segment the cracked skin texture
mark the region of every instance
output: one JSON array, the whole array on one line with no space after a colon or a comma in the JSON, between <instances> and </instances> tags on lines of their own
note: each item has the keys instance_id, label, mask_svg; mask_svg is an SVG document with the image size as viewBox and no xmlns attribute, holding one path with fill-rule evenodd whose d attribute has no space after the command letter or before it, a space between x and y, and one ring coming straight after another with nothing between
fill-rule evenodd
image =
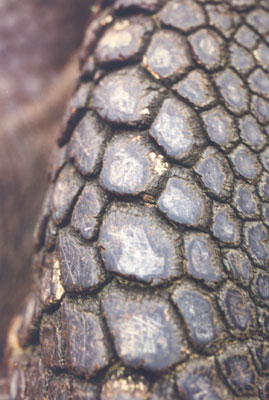
<instances>
[{"instance_id":1,"label":"cracked skin texture","mask_svg":"<svg viewBox=\"0 0 269 400\"><path fill-rule=\"evenodd\" d=\"M82 79L66 113L59 141L59 148L51 176L51 186L35 233L36 249L33 265L35 284L15 330L19 342L10 349L9 370L11 399L98 399L102 400L207 399L269 399L268 360L269 319L268 172L268 101L269 3L264 0L228 0L224 3L188 0L117 0L102 12L87 30L81 56ZM169 51L175 40L184 55L184 60ZM176 18L181 8L185 18ZM111 32L113 36L111 47L108 38ZM93 142L98 147L90 149Z\"/></svg>"}]
</instances>

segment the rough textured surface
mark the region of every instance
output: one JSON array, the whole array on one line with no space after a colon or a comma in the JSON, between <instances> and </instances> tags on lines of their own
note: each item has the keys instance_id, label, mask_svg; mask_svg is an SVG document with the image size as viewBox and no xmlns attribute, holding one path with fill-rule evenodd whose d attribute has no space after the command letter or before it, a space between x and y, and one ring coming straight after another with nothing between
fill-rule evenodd
<instances>
[{"instance_id":1,"label":"rough textured surface","mask_svg":"<svg viewBox=\"0 0 269 400\"><path fill-rule=\"evenodd\" d=\"M65 221L68 216L70 209L76 198L83 183L72 167L68 164L61 172L57 180L51 202L52 216L53 220L57 225L61 224Z\"/></svg>"},{"instance_id":2,"label":"rough textured surface","mask_svg":"<svg viewBox=\"0 0 269 400\"><path fill-rule=\"evenodd\" d=\"M177 387L180 395L185 399L189 399L193 400L197 398L205 399L228 400L232 399L232 396L230 392L224 385L221 381L216 371L215 365L213 360L203 360L197 361L193 361L188 364L187 368L180 370L177 375Z\"/></svg>"},{"instance_id":3,"label":"rough textured surface","mask_svg":"<svg viewBox=\"0 0 269 400\"><path fill-rule=\"evenodd\" d=\"M208 234L200 233L186 233L184 236L185 266L187 274L188 274L194 279L202 280L206 285L210 286L214 286L220 282L225 276L223 271L219 249L217 245L212 241Z\"/></svg>"},{"instance_id":4,"label":"rough textured surface","mask_svg":"<svg viewBox=\"0 0 269 400\"><path fill-rule=\"evenodd\" d=\"M198 63L204 66L208 70L213 70L217 69L222 65L224 60L223 53L224 42L219 35L212 31L208 29L201 29L190 36L189 40L193 50L194 56Z\"/></svg>"},{"instance_id":5,"label":"rough textured surface","mask_svg":"<svg viewBox=\"0 0 269 400\"><path fill-rule=\"evenodd\" d=\"M212 231L214 236L219 240L221 245L235 246L239 245L241 240L240 233L240 224L232 208L228 205L223 205L215 203L213 209L213 216Z\"/></svg>"},{"instance_id":6,"label":"rough textured surface","mask_svg":"<svg viewBox=\"0 0 269 400\"><path fill-rule=\"evenodd\" d=\"M268 344L269 331L268 216L268 91L266 65L267 12L251 0L201 1L117 0L91 28L99 33L94 45L89 31L85 41L86 48L92 49L93 79L86 92L87 109L70 138L67 153L56 166L52 191L44 221L44 229L39 232L39 275L37 279L42 311L36 313L32 302L21 320L28 320L28 329L23 323L20 330L24 357L17 359L15 353L11 361L11 386L14 393L36 393L56 398L66 393L66 398L112 400L237 399L268 399ZM44 382L37 387L31 382L36 362ZM85 67L88 55L83 49ZM52 229L51 218L58 228ZM36 333L41 332L39 345ZM33 362L26 358L34 354Z\"/></svg>"},{"instance_id":7,"label":"rough textured surface","mask_svg":"<svg viewBox=\"0 0 269 400\"><path fill-rule=\"evenodd\" d=\"M225 352L221 354L218 358L218 362L222 373L231 389L236 395L241 396L258 395L258 377L250 354L247 348L243 345L238 345L237 347L233 346L227 348Z\"/></svg>"},{"instance_id":8,"label":"rough textured surface","mask_svg":"<svg viewBox=\"0 0 269 400\"><path fill-rule=\"evenodd\" d=\"M168 1L164 8L160 11L159 16L160 21L164 24L184 31L188 31L201 25L205 24L205 14L202 7L190 0L186 0L180 1Z\"/></svg>"},{"instance_id":9,"label":"rough textured surface","mask_svg":"<svg viewBox=\"0 0 269 400\"><path fill-rule=\"evenodd\" d=\"M151 81L137 68L133 67L110 73L102 79L93 94L92 103L93 107L106 121L118 124L130 126L146 125L151 115L152 108L157 105L160 101L157 89L159 88L155 83ZM136 92L136 96L132 95Z\"/></svg>"},{"instance_id":10,"label":"rough textured surface","mask_svg":"<svg viewBox=\"0 0 269 400\"><path fill-rule=\"evenodd\" d=\"M93 238L97 234L98 227L100 220L100 216L107 202L107 197L105 193L102 188L98 185L94 183L89 183L85 185L85 186L75 206L73 211L71 220L71 224L74 229L79 232L82 238L89 240Z\"/></svg>"},{"instance_id":11,"label":"rough textured surface","mask_svg":"<svg viewBox=\"0 0 269 400\"><path fill-rule=\"evenodd\" d=\"M98 242L106 268L127 278L143 281L155 285L180 276L182 268L181 256L178 244L180 241L180 235L167 224L161 222L157 215L149 209L141 207L134 207L121 204L120 205L112 207L105 218L101 228Z\"/></svg>"},{"instance_id":12,"label":"rough textured surface","mask_svg":"<svg viewBox=\"0 0 269 400\"><path fill-rule=\"evenodd\" d=\"M215 94L212 86L206 75L200 71L196 70L190 72L187 76L178 83L174 85L174 88L180 96L190 102L197 107L205 107L215 102L216 100Z\"/></svg>"},{"instance_id":13,"label":"rough textured surface","mask_svg":"<svg viewBox=\"0 0 269 400\"><path fill-rule=\"evenodd\" d=\"M215 82L220 92L223 97L225 104L230 111L234 113L239 115L248 110L248 92L241 78L231 70L228 69L223 71L218 74Z\"/></svg>"},{"instance_id":14,"label":"rough textured surface","mask_svg":"<svg viewBox=\"0 0 269 400\"><path fill-rule=\"evenodd\" d=\"M256 314L254 305L248 294L245 290L237 288L235 285L229 283L225 286L222 289L218 296L218 300L220 307L224 314L231 331L232 335L241 338L246 337L251 335L255 332L256 328Z\"/></svg>"},{"instance_id":15,"label":"rough textured surface","mask_svg":"<svg viewBox=\"0 0 269 400\"><path fill-rule=\"evenodd\" d=\"M103 166L100 177L102 186L111 192L115 192L121 194L136 195L140 193L156 191L159 186L160 179L165 176L168 169L168 163L164 162L164 158L161 154L157 153L151 144L146 140L145 135L141 134L135 135L127 133L123 135L117 136L111 141L106 150L103 161Z\"/></svg>"},{"instance_id":16,"label":"rough textured surface","mask_svg":"<svg viewBox=\"0 0 269 400\"><path fill-rule=\"evenodd\" d=\"M213 148L207 146L207 149L202 153L201 157L197 163L195 169L196 172L199 176L203 185L208 189L211 194L221 199L224 199L230 196L233 189L233 175L228 163L224 156Z\"/></svg>"},{"instance_id":17,"label":"rough textured surface","mask_svg":"<svg viewBox=\"0 0 269 400\"><path fill-rule=\"evenodd\" d=\"M159 31L154 34L151 42L143 59L143 64L145 67L155 78L165 80L175 80L187 70L191 67L192 62L188 45L184 37L172 31Z\"/></svg>"},{"instance_id":18,"label":"rough textured surface","mask_svg":"<svg viewBox=\"0 0 269 400\"><path fill-rule=\"evenodd\" d=\"M188 334L193 346L199 349L203 352L210 354L214 353L219 346L219 343L225 339L224 326L210 297L202 293L193 285L188 285L184 284L176 287L172 298L179 310L182 316L187 329Z\"/></svg>"},{"instance_id":19,"label":"rough textured surface","mask_svg":"<svg viewBox=\"0 0 269 400\"><path fill-rule=\"evenodd\" d=\"M65 363L68 370L79 376L91 377L95 373L109 364L110 353L103 330L102 322L99 317L92 312L79 308L75 305L64 302L61 307L61 321L63 332L65 347Z\"/></svg>"},{"instance_id":20,"label":"rough textured surface","mask_svg":"<svg viewBox=\"0 0 269 400\"><path fill-rule=\"evenodd\" d=\"M104 151L105 143L108 139L108 135L106 127L98 120L96 118L92 112L89 112L82 120L75 130L68 147L70 157L73 159L76 167L81 174L86 176L90 176L97 172L101 162L103 153Z\"/></svg>"},{"instance_id":21,"label":"rough textured surface","mask_svg":"<svg viewBox=\"0 0 269 400\"><path fill-rule=\"evenodd\" d=\"M233 116L229 113L222 107L218 106L219 107L214 107L209 110L204 112L201 114L206 130L208 136L211 142L212 141L214 145L218 145L222 150L227 151L231 149L238 140L238 135L235 122Z\"/></svg>"},{"instance_id":22,"label":"rough textured surface","mask_svg":"<svg viewBox=\"0 0 269 400\"><path fill-rule=\"evenodd\" d=\"M141 368L155 372L165 370L175 364L185 359L187 355L187 344L184 338L181 324L179 319L168 302L163 299L156 296L145 297L144 293L139 294L129 289L127 293L116 290L111 290L104 298L103 304L105 317L110 331L114 339L116 351L125 364L136 369Z\"/></svg>"},{"instance_id":23,"label":"rough textured surface","mask_svg":"<svg viewBox=\"0 0 269 400\"><path fill-rule=\"evenodd\" d=\"M150 134L163 149L167 155L171 157L177 161L187 165L192 164L197 157L199 150L204 145L204 140L198 118L192 109L184 103L173 98L167 98L163 103L150 129Z\"/></svg>"},{"instance_id":24,"label":"rough textured surface","mask_svg":"<svg viewBox=\"0 0 269 400\"><path fill-rule=\"evenodd\" d=\"M174 221L182 225L193 227L199 227L207 225L209 220L210 206L210 202L201 190L198 185L190 182L190 179L186 178L173 177L168 180L167 184L158 201L158 208L166 215L169 220Z\"/></svg>"},{"instance_id":25,"label":"rough textured surface","mask_svg":"<svg viewBox=\"0 0 269 400\"><path fill-rule=\"evenodd\" d=\"M93 289L104 280L104 275L97 251L96 246L82 246L68 233L61 232L58 238L58 255L63 286L66 292L81 291Z\"/></svg>"},{"instance_id":26,"label":"rough textured surface","mask_svg":"<svg viewBox=\"0 0 269 400\"><path fill-rule=\"evenodd\" d=\"M135 18L133 19L123 19L116 22L113 26L108 28L102 37L97 46L95 53L96 62L101 65L108 64L130 60L137 59L147 43L147 38L153 29L154 25L152 19L145 19Z\"/></svg>"}]
</instances>

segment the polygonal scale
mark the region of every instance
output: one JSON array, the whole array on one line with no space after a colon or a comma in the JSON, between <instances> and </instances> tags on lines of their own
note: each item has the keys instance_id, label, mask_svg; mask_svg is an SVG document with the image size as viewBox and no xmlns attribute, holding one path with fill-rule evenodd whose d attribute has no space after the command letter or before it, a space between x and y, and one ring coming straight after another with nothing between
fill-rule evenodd
<instances>
[{"instance_id":1,"label":"polygonal scale","mask_svg":"<svg viewBox=\"0 0 269 400\"><path fill-rule=\"evenodd\" d=\"M206 127L207 133L211 141L220 146L222 149L227 150L231 148L238 140L238 136L235 122L233 118L227 112L224 108L220 107L215 107L201 114L203 120Z\"/></svg>"},{"instance_id":2,"label":"polygonal scale","mask_svg":"<svg viewBox=\"0 0 269 400\"><path fill-rule=\"evenodd\" d=\"M153 35L151 42L143 59L143 64L148 71L157 79L165 79L174 80L184 73L188 69L189 69L192 63L189 47L184 37L172 31L161 30Z\"/></svg>"},{"instance_id":3,"label":"polygonal scale","mask_svg":"<svg viewBox=\"0 0 269 400\"><path fill-rule=\"evenodd\" d=\"M247 26L246 25L242 25L238 30L235 35L235 39L236 39L238 43L247 48L251 50L252 49L256 46L258 40L258 36L256 35L254 31Z\"/></svg>"},{"instance_id":4,"label":"polygonal scale","mask_svg":"<svg viewBox=\"0 0 269 400\"><path fill-rule=\"evenodd\" d=\"M269 174L267 173L263 173L259 181L258 186L258 194L262 201L269 202Z\"/></svg>"},{"instance_id":5,"label":"polygonal scale","mask_svg":"<svg viewBox=\"0 0 269 400\"><path fill-rule=\"evenodd\" d=\"M71 224L74 229L80 232L80 234L84 239L89 240L95 237L98 229L99 222L100 216L107 202L107 197L103 189L95 183L87 183L84 188L74 208L71 220Z\"/></svg>"},{"instance_id":6,"label":"polygonal scale","mask_svg":"<svg viewBox=\"0 0 269 400\"><path fill-rule=\"evenodd\" d=\"M144 291L140 293L130 288L126 292L117 288L112 290L104 296L103 304L105 316L109 329L114 339L116 350L123 363L134 368L142 368L156 372L165 370L175 364L185 359L187 355L187 347L179 319L170 304L165 300L159 297L153 295L147 296Z\"/></svg>"},{"instance_id":7,"label":"polygonal scale","mask_svg":"<svg viewBox=\"0 0 269 400\"><path fill-rule=\"evenodd\" d=\"M40 339L42 358L46 366L52 369L64 369L64 361L61 332L61 329L58 312L51 315L43 315L40 331Z\"/></svg>"},{"instance_id":8,"label":"polygonal scale","mask_svg":"<svg viewBox=\"0 0 269 400\"><path fill-rule=\"evenodd\" d=\"M168 180L167 184L158 201L158 208L166 215L168 219L183 225L194 227L201 227L207 226L210 216L210 201L197 184L191 182L191 178L186 178L173 177Z\"/></svg>"},{"instance_id":9,"label":"polygonal scale","mask_svg":"<svg viewBox=\"0 0 269 400\"><path fill-rule=\"evenodd\" d=\"M88 112L77 127L74 132L68 147L70 156L74 161L75 165L82 175L88 176L94 174L100 166L106 142L109 139L108 130L103 123L95 116L93 112Z\"/></svg>"},{"instance_id":10,"label":"polygonal scale","mask_svg":"<svg viewBox=\"0 0 269 400\"><path fill-rule=\"evenodd\" d=\"M68 165L64 167L62 171L61 171L55 184L53 195L52 194L51 209L52 217L55 223L55 224L59 225L63 223L67 217L71 207L74 202L77 195L82 187L83 183L77 174L74 168L68 164Z\"/></svg>"},{"instance_id":11,"label":"polygonal scale","mask_svg":"<svg viewBox=\"0 0 269 400\"><path fill-rule=\"evenodd\" d=\"M235 43L231 43L230 48L230 63L232 67L234 67L239 74L247 74L255 65L255 61L252 55L249 51Z\"/></svg>"},{"instance_id":12,"label":"polygonal scale","mask_svg":"<svg viewBox=\"0 0 269 400\"><path fill-rule=\"evenodd\" d=\"M220 242L220 244L225 244L231 246L238 246L241 241L241 231L239 222L232 208L228 205L224 205L215 203L213 209L213 217L212 230L213 234Z\"/></svg>"},{"instance_id":13,"label":"polygonal scale","mask_svg":"<svg viewBox=\"0 0 269 400\"><path fill-rule=\"evenodd\" d=\"M121 194L125 194L136 195L142 192L154 191L158 186L161 179L168 170L168 164L164 161L164 157L156 152L151 144L145 139L145 134L125 134L125 133L115 137L109 145L105 153L103 161L103 166L100 177L102 185L111 192L115 192Z\"/></svg>"},{"instance_id":14,"label":"polygonal scale","mask_svg":"<svg viewBox=\"0 0 269 400\"><path fill-rule=\"evenodd\" d=\"M181 314L187 329L190 338L193 345L201 351L206 353L213 354L220 343L225 337L224 326L213 302L209 296L205 295L201 292L201 289L191 284L184 283L176 287L173 293L172 298L174 302Z\"/></svg>"},{"instance_id":15,"label":"polygonal scale","mask_svg":"<svg viewBox=\"0 0 269 400\"><path fill-rule=\"evenodd\" d=\"M252 91L256 93L260 96L262 96L268 99L269 99L269 74L265 72L260 68L256 68L254 72L252 72L248 79L249 84Z\"/></svg>"},{"instance_id":16,"label":"polygonal scale","mask_svg":"<svg viewBox=\"0 0 269 400\"><path fill-rule=\"evenodd\" d=\"M255 300L255 302L262 306L268 306L269 304L269 275L268 273L261 270L257 270L255 273L253 281L251 287L251 291Z\"/></svg>"},{"instance_id":17,"label":"polygonal scale","mask_svg":"<svg viewBox=\"0 0 269 400\"><path fill-rule=\"evenodd\" d=\"M238 181L235 186L234 194L233 199L233 204L240 216L244 219L260 219L260 202L258 198L252 185L249 185L242 181Z\"/></svg>"},{"instance_id":18,"label":"polygonal scale","mask_svg":"<svg viewBox=\"0 0 269 400\"><path fill-rule=\"evenodd\" d=\"M196 172L200 178L203 185L215 196L221 199L224 199L230 197L233 186L234 179L233 174L229 165L226 159L222 154L212 147L207 147L201 156L195 167Z\"/></svg>"},{"instance_id":19,"label":"polygonal scale","mask_svg":"<svg viewBox=\"0 0 269 400\"><path fill-rule=\"evenodd\" d=\"M267 140L259 125L255 119L249 114L241 118L240 118L239 122L240 132L240 136L243 142L251 147L252 150L256 151L260 151L264 146L267 142Z\"/></svg>"},{"instance_id":20,"label":"polygonal scale","mask_svg":"<svg viewBox=\"0 0 269 400\"><path fill-rule=\"evenodd\" d=\"M241 20L240 15L230 9L228 5L223 2L218 3L220 4L209 4L205 6L209 19L210 25L216 27L222 34L228 38L232 35Z\"/></svg>"},{"instance_id":21,"label":"polygonal scale","mask_svg":"<svg viewBox=\"0 0 269 400\"><path fill-rule=\"evenodd\" d=\"M198 63L203 65L207 70L214 70L223 65L224 59L224 42L222 38L214 31L209 29L202 29L189 36L189 40L195 57Z\"/></svg>"},{"instance_id":22,"label":"polygonal scale","mask_svg":"<svg viewBox=\"0 0 269 400\"><path fill-rule=\"evenodd\" d=\"M244 246L246 250L250 256L254 261L254 262L263 267L267 267L269 263L269 240L268 229L262 223L258 222L246 222L244 225Z\"/></svg>"},{"instance_id":23,"label":"polygonal scale","mask_svg":"<svg viewBox=\"0 0 269 400\"><path fill-rule=\"evenodd\" d=\"M246 19L249 24L257 31L261 34L264 35L269 31L269 13L264 10L260 8L260 9L257 8L248 14Z\"/></svg>"},{"instance_id":24,"label":"polygonal scale","mask_svg":"<svg viewBox=\"0 0 269 400\"><path fill-rule=\"evenodd\" d=\"M218 295L218 302L221 309L229 326L232 335L239 338L248 337L254 334L256 330L257 326L256 315L256 308L247 291L244 290L231 283L227 283L221 290Z\"/></svg>"},{"instance_id":25,"label":"polygonal scale","mask_svg":"<svg viewBox=\"0 0 269 400\"><path fill-rule=\"evenodd\" d=\"M197 107L205 107L212 104L216 101L216 97L212 85L205 74L198 70L191 71L186 77L172 87L177 91L178 94L193 104Z\"/></svg>"},{"instance_id":26,"label":"polygonal scale","mask_svg":"<svg viewBox=\"0 0 269 400\"><path fill-rule=\"evenodd\" d=\"M236 73L229 69L223 71L218 74L215 80L217 86L220 92L224 99L226 105L230 111L236 114L240 114L248 110L248 91L240 77Z\"/></svg>"},{"instance_id":27,"label":"polygonal scale","mask_svg":"<svg viewBox=\"0 0 269 400\"><path fill-rule=\"evenodd\" d=\"M263 203L262 206L262 212L263 222L268 228L269 226L269 204L267 203Z\"/></svg>"},{"instance_id":28,"label":"polygonal scale","mask_svg":"<svg viewBox=\"0 0 269 400\"><path fill-rule=\"evenodd\" d=\"M150 19L133 17L133 18L119 20L107 29L105 33L100 40L95 51L95 57L98 64L104 65L113 62L121 62L136 59L139 55L147 42L147 39L152 31L154 26L153 21Z\"/></svg>"},{"instance_id":29,"label":"polygonal scale","mask_svg":"<svg viewBox=\"0 0 269 400\"><path fill-rule=\"evenodd\" d=\"M96 288L99 284L103 282L105 278L105 274L98 256L97 248L91 245L85 246L80 245L77 240L68 233L62 232L59 234L57 247L61 273L62 281L65 291L69 292L90 290Z\"/></svg>"},{"instance_id":30,"label":"polygonal scale","mask_svg":"<svg viewBox=\"0 0 269 400\"><path fill-rule=\"evenodd\" d=\"M218 356L217 359L221 372L232 391L239 396L246 396L257 395L257 381L258 377L251 357L246 346L236 344L236 346L232 346L228 347L225 351Z\"/></svg>"},{"instance_id":31,"label":"polygonal scale","mask_svg":"<svg viewBox=\"0 0 269 400\"><path fill-rule=\"evenodd\" d=\"M164 101L155 120L150 129L150 134L164 150L166 154L177 161L187 165L190 165L194 163L198 155L201 148L204 144L204 139L198 118L191 108L184 103L173 98L169 98Z\"/></svg>"},{"instance_id":32,"label":"polygonal scale","mask_svg":"<svg viewBox=\"0 0 269 400\"><path fill-rule=\"evenodd\" d=\"M251 100L251 110L256 118L261 124L265 124L269 122L269 102L261 97L256 95L252 95Z\"/></svg>"},{"instance_id":33,"label":"polygonal scale","mask_svg":"<svg viewBox=\"0 0 269 400\"><path fill-rule=\"evenodd\" d=\"M65 358L66 368L71 372L79 376L84 376L88 379L98 371L108 365L110 361L110 354L104 333L104 328L102 325L100 318L91 312L82 310L78 307L65 301L61 306L60 310L61 316L61 321L65 346Z\"/></svg>"},{"instance_id":34,"label":"polygonal scale","mask_svg":"<svg viewBox=\"0 0 269 400\"><path fill-rule=\"evenodd\" d=\"M269 72L269 46L262 42L258 45L258 46L254 51L254 55L256 59L256 60L263 68Z\"/></svg>"},{"instance_id":35,"label":"polygonal scale","mask_svg":"<svg viewBox=\"0 0 269 400\"><path fill-rule=\"evenodd\" d=\"M145 207L120 204L113 205L104 220L101 229L99 237L99 246L101 250L101 254L107 269L128 278L146 282L155 285L180 276L181 272L181 256L179 247L180 239L179 234L172 228L161 221L152 209Z\"/></svg>"},{"instance_id":36,"label":"polygonal scale","mask_svg":"<svg viewBox=\"0 0 269 400\"><path fill-rule=\"evenodd\" d=\"M206 18L202 7L195 2L188 0L178 0L174 1L169 1L161 11L158 15L159 20L164 24L181 30L185 32L204 24L206 22Z\"/></svg>"},{"instance_id":37,"label":"polygonal scale","mask_svg":"<svg viewBox=\"0 0 269 400\"><path fill-rule=\"evenodd\" d=\"M219 282L225 277L222 266L219 250L215 243L211 240L209 235L201 233L185 233L184 238L185 267L188 274L195 279L201 280L207 285L211 287L215 285Z\"/></svg>"},{"instance_id":38,"label":"polygonal scale","mask_svg":"<svg viewBox=\"0 0 269 400\"><path fill-rule=\"evenodd\" d=\"M242 250L238 249L230 249L228 250L224 250L223 253L224 256L223 261L226 268L233 281L235 281L244 286L248 287L253 277L253 268L251 262L247 256Z\"/></svg>"},{"instance_id":39,"label":"polygonal scale","mask_svg":"<svg viewBox=\"0 0 269 400\"><path fill-rule=\"evenodd\" d=\"M242 177L251 181L257 177L261 170L261 166L259 162L256 154L251 151L244 145L239 145L230 153L229 157L233 165L236 172Z\"/></svg>"},{"instance_id":40,"label":"polygonal scale","mask_svg":"<svg viewBox=\"0 0 269 400\"><path fill-rule=\"evenodd\" d=\"M261 163L264 169L268 172L269 172L269 146L267 146L263 152L262 151L259 157L260 157L260 159Z\"/></svg>"},{"instance_id":41,"label":"polygonal scale","mask_svg":"<svg viewBox=\"0 0 269 400\"><path fill-rule=\"evenodd\" d=\"M126 68L109 74L102 79L93 94L92 101L92 107L99 113L101 117L110 122L113 123L129 125L146 125L149 121L150 109L156 107L160 100L160 94L158 90L159 87L152 81L146 78L146 77L138 68L135 67L131 68Z\"/></svg>"},{"instance_id":42,"label":"polygonal scale","mask_svg":"<svg viewBox=\"0 0 269 400\"><path fill-rule=\"evenodd\" d=\"M260 375L269 375L269 343L262 341L254 340L249 343L249 349L253 357L255 365L257 370Z\"/></svg>"},{"instance_id":43,"label":"polygonal scale","mask_svg":"<svg viewBox=\"0 0 269 400\"><path fill-rule=\"evenodd\" d=\"M217 374L216 366L212 359L207 360L201 359L200 361L194 360L190 362L181 370L177 374L177 379L176 383L179 394L185 399L195 400L200 398L206 400L232 400L233 396L229 392Z\"/></svg>"}]
</instances>

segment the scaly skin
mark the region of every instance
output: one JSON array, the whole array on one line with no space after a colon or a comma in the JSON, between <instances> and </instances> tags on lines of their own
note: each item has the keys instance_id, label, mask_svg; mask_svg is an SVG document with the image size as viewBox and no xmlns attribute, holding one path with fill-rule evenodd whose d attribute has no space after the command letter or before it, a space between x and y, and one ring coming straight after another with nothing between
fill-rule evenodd
<instances>
[{"instance_id":1,"label":"scaly skin","mask_svg":"<svg viewBox=\"0 0 269 400\"><path fill-rule=\"evenodd\" d=\"M51 174L51 184L35 236L37 250L34 261L35 286L16 328L19 346L13 348L10 358L10 387L12 399L96 399L105 400L134 399L138 400L173 399L269 399L269 289L268 208L269 192L268 159L269 81L268 77L269 5L266 1L246 0L208 1L115 0L87 30L81 56L82 78L67 110L59 140L59 148Z\"/></svg>"}]
</instances>

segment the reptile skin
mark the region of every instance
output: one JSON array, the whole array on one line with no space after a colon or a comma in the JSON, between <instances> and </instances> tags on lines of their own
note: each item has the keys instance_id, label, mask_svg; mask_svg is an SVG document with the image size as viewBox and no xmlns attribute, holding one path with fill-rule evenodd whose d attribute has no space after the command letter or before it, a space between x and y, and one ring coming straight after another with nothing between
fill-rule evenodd
<instances>
[{"instance_id":1,"label":"reptile skin","mask_svg":"<svg viewBox=\"0 0 269 400\"><path fill-rule=\"evenodd\" d=\"M105 7L102 12L88 27L81 53L81 79L65 115L51 172L51 183L35 235L36 251L33 263L35 285L15 329L18 340L10 355L10 393L12 399L85 400L170 400L179 399L194 400L269 399L269 242L268 237L269 215L269 2L261 0L196 1L192 0L118 0Z\"/></svg>"}]
</instances>

